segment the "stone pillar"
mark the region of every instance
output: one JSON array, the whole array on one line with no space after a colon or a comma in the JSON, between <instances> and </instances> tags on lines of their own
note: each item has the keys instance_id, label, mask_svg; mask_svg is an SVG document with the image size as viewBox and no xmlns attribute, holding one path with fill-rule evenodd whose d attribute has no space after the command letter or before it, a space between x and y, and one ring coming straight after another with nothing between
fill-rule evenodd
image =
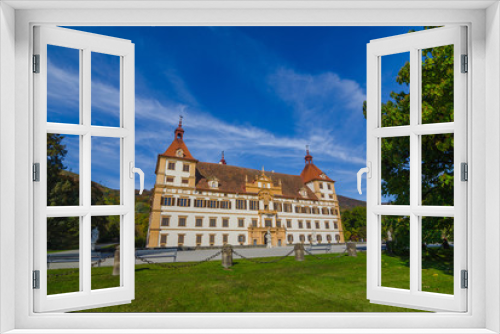
<instances>
[{"instance_id":1,"label":"stone pillar","mask_svg":"<svg viewBox=\"0 0 500 334\"><path fill-rule=\"evenodd\" d=\"M222 266L226 269L232 267L233 263L233 257L232 246L229 244L227 244L223 246L222 251Z\"/></svg>"},{"instance_id":2,"label":"stone pillar","mask_svg":"<svg viewBox=\"0 0 500 334\"><path fill-rule=\"evenodd\" d=\"M112 276L119 276L120 274L120 246L119 244L116 248L114 255L114 263Z\"/></svg>"},{"instance_id":3,"label":"stone pillar","mask_svg":"<svg viewBox=\"0 0 500 334\"><path fill-rule=\"evenodd\" d=\"M356 244L357 243L350 242L346 243L347 251L348 256L357 257L357 253Z\"/></svg>"},{"instance_id":4,"label":"stone pillar","mask_svg":"<svg viewBox=\"0 0 500 334\"><path fill-rule=\"evenodd\" d=\"M294 245L295 259L297 261L304 261L304 249L303 244L299 243Z\"/></svg>"}]
</instances>

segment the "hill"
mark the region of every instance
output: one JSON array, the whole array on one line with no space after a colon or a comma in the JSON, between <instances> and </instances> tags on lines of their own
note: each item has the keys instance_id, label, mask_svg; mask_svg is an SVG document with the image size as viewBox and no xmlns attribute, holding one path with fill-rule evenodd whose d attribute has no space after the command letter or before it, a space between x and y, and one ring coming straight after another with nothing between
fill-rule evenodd
<instances>
[{"instance_id":1,"label":"hill","mask_svg":"<svg viewBox=\"0 0 500 334\"><path fill-rule=\"evenodd\" d=\"M366 207L366 202L364 201L358 200L344 196L341 195L337 195L341 212L346 210L350 210L356 207Z\"/></svg>"}]
</instances>

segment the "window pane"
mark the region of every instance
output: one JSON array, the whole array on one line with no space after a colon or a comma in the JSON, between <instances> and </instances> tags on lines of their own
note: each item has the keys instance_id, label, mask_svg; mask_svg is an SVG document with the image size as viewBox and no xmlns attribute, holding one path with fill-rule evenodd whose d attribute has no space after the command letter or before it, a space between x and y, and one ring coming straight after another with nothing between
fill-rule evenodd
<instances>
[{"instance_id":1,"label":"window pane","mask_svg":"<svg viewBox=\"0 0 500 334\"><path fill-rule=\"evenodd\" d=\"M120 216L93 216L91 219L91 247L92 251L91 286L92 289L100 289L120 286L120 262L119 258L120 236Z\"/></svg>"},{"instance_id":2,"label":"window pane","mask_svg":"<svg viewBox=\"0 0 500 334\"><path fill-rule=\"evenodd\" d=\"M381 259L381 286L404 289L410 289L410 260L409 256L410 246L410 221L409 217L403 216L381 216L381 233L382 243L386 245L383 248Z\"/></svg>"},{"instance_id":3,"label":"window pane","mask_svg":"<svg viewBox=\"0 0 500 334\"><path fill-rule=\"evenodd\" d=\"M409 125L410 123L410 52L381 56L381 99L382 103L381 108L381 126L385 127Z\"/></svg>"},{"instance_id":4,"label":"window pane","mask_svg":"<svg viewBox=\"0 0 500 334\"><path fill-rule=\"evenodd\" d=\"M78 124L80 123L80 50L51 45L47 45L47 122Z\"/></svg>"},{"instance_id":5,"label":"window pane","mask_svg":"<svg viewBox=\"0 0 500 334\"><path fill-rule=\"evenodd\" d=\"M454 206L454 134L437 134L435 135L426 135L421 137L422 149L422 205L443 206Z\"/></svg>"},{"instance_id":6,"label":"window pane","mask_svg":"<svg viewBox=\"0 0 500 334\"><path fill-rule=\"evenodd\" d=\"M80 217L57 217L55 218L47 218L47 294L50 295L80 291L80 278L79 274L80 262Z\"/></svg>"},{"instance_id":7,"label":"window pane","mask_svg":"<svg viewBox=\"0 0 500 334\"><path fill-rule=\"evenodd\" d=\"M120 160L120 138L92 137L92 148L91 152L92 156L91 175L92 184L91 205L118 205L121 203L120 198L120 173L121 169Z\"/></svg>"},{"instance_id":8,"label":"window pane","mask_svg":"<svg viewBox=\"0 0 500 334\"><path fill-rule=\"evenodd\" d=\"M423 291L447 294L454 294L454 249L453 245L454 225L454 219L450 217L422 217L422 285L421 289Z\"/></svg>"},{"instance_id":9,"label":"window pane","mask_svg":"<svg viewBox=\"0 0 500 334\"><path fill-rule=\"evenodd\" d=\"M79 161L80 143L79 136L75 135L47 134L47 206L74 206L79 205L80 192L79 181Z\"/></svg>"},{"instance_id":10,"label":"window pane","mask_svg":"<svg viewBox=\"0 0 500 334\"><path fill-rule=\"evenodd\" d=\"M454 122L454 45L448 45L422 50L422 84L421 91L422 113L422 124L449 122Z\"/></svg>"},{"instance_id":11,"label":"window pane","mask_svg":"<svg viewBox=\"0 0 500 334\"><path fill-rule=\"evenodd\" d=\"M91 57L92 66L91 73L91 125L120 127L120 57L96 52L92 52Z\"/></svg>"},{"instance_id":12,"label":"window pane","mask_svg":"<svg viewBox=\"0 0 500 334\"><path fill-rule=\"evenodd\" d=\"M381 186L381 204L406 205L410 204L410 137L394 137L392 138L381 138L381 175L382 179Z\"/></svg>"}]
</instances>

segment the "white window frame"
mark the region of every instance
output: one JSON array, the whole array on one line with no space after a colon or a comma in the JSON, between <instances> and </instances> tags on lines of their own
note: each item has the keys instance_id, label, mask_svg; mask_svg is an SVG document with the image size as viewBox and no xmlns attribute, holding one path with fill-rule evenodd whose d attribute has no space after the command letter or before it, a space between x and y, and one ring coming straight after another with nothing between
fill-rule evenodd
<instances>
[{"instance_id":1,"label":"white window frame","mask_svg":"<svg viewBox=\"0 0 500 334\"><path fill-rule=\"evenodd\" d=\"M461 55L466 54L466 28L461 26L450 26L374 40L367 46L367 91L367 158L371 176L367 181L367 235L368 239L367 292L368 297L372 302L392 305L407 304L419 309L430 310L465 311L467 307L466 302L467 290L461 288L461 270L466 270L466 246L467 182L461 181L460 164L467 163L466 138L466 90L467 74L461 72ZM421 70L421 50L446 45L454 45L454 69L454 122L445 123L421 124L421 90L422 85ZM422 255L421 224L422 216L454 217L454 293L450 295L421 291L421 259ZM421 136L431 134L452 134L454 138L454 177L454 206L422 206L421 191L421 161L422 157ZM380 225L383 216L409 216L410 224L410 289L399 289L384 287L382 280L381 253L382 246ZM410 124L404 126L382 127L381 110L381 75L384 56L403 53L408 51L410 59L410 97ZM410 160L410 202L406 205L382 205L381 193L382 169L381 141L385 138L394 138L403 136L409 138Z\"/></svg>"},{"instance_id":2,"label":"white window frame","mask_svg":"<svg viewBox=\"0 0 500 334\"><path fill-rule=\"evenodd\" d=\"M38 26L34 28L35 38L34 52L40 56L39 73L33 76L34 82L34 161L40 164L40 180L33 184L34 214L34 270L38 270L40 274L39 289L35 289L34 307L37 312L64 311L87 309L89 305L105 305L129 303L134 297L135 284L134 255L134 202L134 179L129 176L134 174L130 170L134 164L135 149L134 76L134 45L127 40L111 38L62 28ZM79 231L80 239L79 279L80 283L79 291L47 296L47 217L80 217ZM47 96L48 58L47 45L54 45L78 50L80 61L80 124L71 124L47 122ZM47 206L47 160L46 137L48 133L79 135L80 185L79 206ZM91 91L91 56L93 51L120 57L120 127L91 126L91 109L90 105ZM113 215L120 216L120 287L96 290L91 290L91 221L92 217ZM120 176L120 205L91 205L91 194L92 138L115 138L119 141L120 165L118 172Z\"/></svg>"},{"instance_id":3,"label":"white window frame","mask_svg":"<svg viewBox=\"0 0 500 334\"><path fill-rule=\"evenodd\" d=\"M338 333L347 328L352 333L414 333L417 327L421 333L489 333L500 332L499 235L500 203L500 137L499 133L500 85L500 13L497 1L435 1L431 2L401 1L397 2L371 1L369 7L362 1L232 2L225 3L209 1L203 3L155 2L89 2L8 1L0 3L0 97L0 242L0 332L16 329L16 333L36 333L48 328L53 332L76 333L78 329L88 329L88 333L101 333L126 329L128 333L139 333L159 328L166 332L178 332L180 327L198 332L209 331L244 332L243 328L250 328L257 332L327 332ZM32 112L30 62L33 24L55 24L66 26L75 25L405 25L466 24L469 28L469 53L470 57L469 96L468 145L470 154L468 204L468 217L475 230L469 229L469 312L462 314L449 313L421 314L319 313L231 314L33 314L31 279L32 260L29 255L32 242L32 185L30 178L32 147ZM489 254L487 267L484 255ZM129 5L134 9L123 9Z\"/></svg>"}]
</instances>

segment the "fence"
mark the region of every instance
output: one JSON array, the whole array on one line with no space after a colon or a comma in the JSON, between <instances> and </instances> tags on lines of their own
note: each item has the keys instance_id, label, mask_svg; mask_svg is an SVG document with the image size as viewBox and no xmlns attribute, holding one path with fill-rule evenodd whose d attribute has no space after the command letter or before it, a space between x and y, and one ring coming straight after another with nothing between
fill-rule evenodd
<instances>
[{"instance_id":1,"label":"fence","mask_svg":"<svg viewBox=\"0 0 500 334\"><path fill-rule=\"evenodd\" d=\"M239 250L235 250L231 245L226 245L211 255L201 260L181 264L174 262L175 263L157 262L150 259L153 258L172 257L168 255L162 256L165 251L160 249L155 251L149 251L145 252L137 249L135 258L142 263L159 266L165 269L174 269L174 270L194 267L212 260L221 255L221 260L223 268L230 268L233 264L233 260L234 256L247 260L254 263L263 264L277 263L294 254L296 261L304 261L306 253L316 260L325 261L330 261L347 255L352 256L356 256L356 243L347 243L344 251L331 256L319 256L313 253L314 250L323 250L323 247L312 247L305 249L303 244L295 244L293 249L283 255L277 256L274 260L265 261L242 254ZM114 257L113 275L119 274L119 248L113 253L95 253L92 258L95 262L92 262L92 267L100 266L106 259ZM78 272L76 270L61 274L50 274L47 276L52 277L72 274ZM60 260L56 260L55 256L51 255L51 263L59 263L63 262L64 258L60 256Z\"/></svg>"}]
</instances>

